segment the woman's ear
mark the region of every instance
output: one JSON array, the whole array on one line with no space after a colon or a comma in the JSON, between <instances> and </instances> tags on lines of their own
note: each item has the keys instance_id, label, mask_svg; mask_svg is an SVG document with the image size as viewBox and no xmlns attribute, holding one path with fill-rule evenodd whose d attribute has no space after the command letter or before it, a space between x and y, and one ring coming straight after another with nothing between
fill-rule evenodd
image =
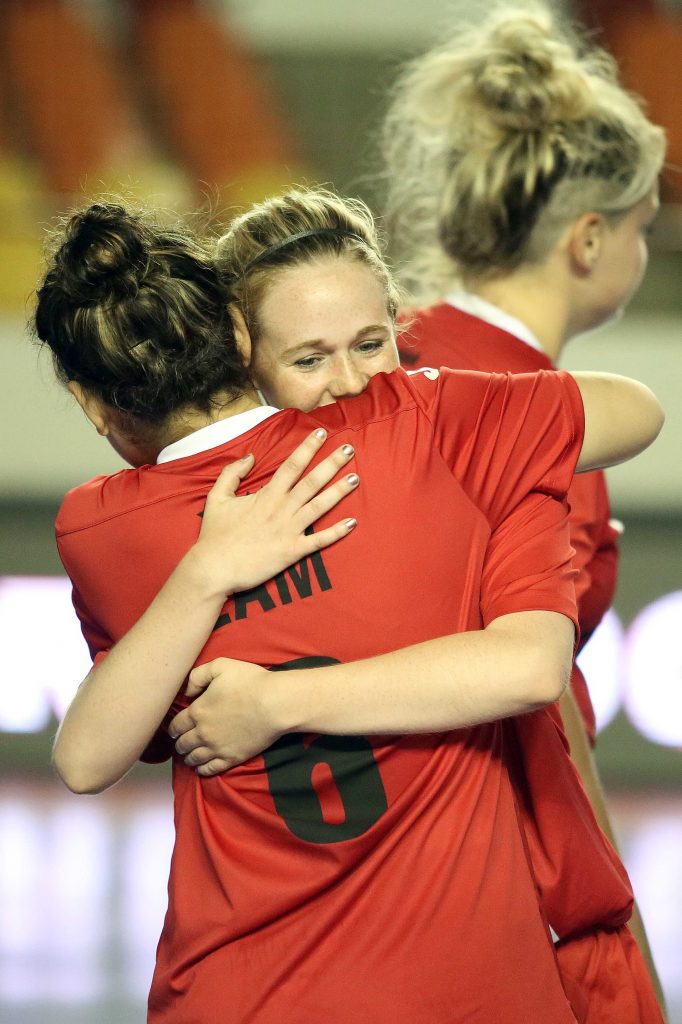
<instances>
[{"instance_id":1,"label":"woman's ear","mask_svg":"<svg viewBox=\"0 0 682 1024\"><path fill-rule=\"evenodd\" d=\"M591 274L598 262L601 251L606 222L603 216L596 212L587 212L579 217L574 223L571 228L568 241L568 250L574 265L583 276Z\"/></svg>"},{"instance_id":2,"label":"woman's ear","mask_svg":"<svg viewBox=\"0 0 682 1024\"><path fill-rule=\"evenodd\" d=\"M246 366L250 366L252 355L252 343L250 335L243 313L237 304L233 302L229 304L228 308L233 323L236 346Z\"/></svg>"},{"instance_id":3,"label":"woman's ear","mask_svg":"<svg viewBox=\"0 0 682 1024\"><path fill-rule=\"evenodd\" d=\"M89 392L78 381L69 381L67 385L68 389L87 417L100 435L106 437L109 433L109 424L105 404L98 398Z\"/></svg>"}]
</instances>

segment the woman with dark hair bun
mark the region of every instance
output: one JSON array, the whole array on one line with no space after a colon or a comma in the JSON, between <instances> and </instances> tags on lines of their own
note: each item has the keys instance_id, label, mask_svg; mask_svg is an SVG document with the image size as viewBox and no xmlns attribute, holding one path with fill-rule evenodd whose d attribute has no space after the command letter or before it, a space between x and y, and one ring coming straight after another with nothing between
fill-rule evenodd
<instances>
[{"instance_id":1,"label":"woman with dark hair bun","mask_svg":"<svg viewBox=\"0 0 682 1024\"><path fill-rule=\"evenodd\" d=\"M223 655L254 663L239 715L261 724L253 743L263 755L210 779L176 756L173 768L177 837L149 1010L151 1024L257 1024L366 1021L520 1024L528 1019L575 1024L538 898L513 786L512 734L504 719L554 702L566 685L574 638L575 612L564 496L573 472L628 458L651 441L661 426L661 408L646 387L620 377L547 373L513 376L430 371L411 376L395 368L394 292L366 210L319 191L296 192L266 203L260 227L281 224L240 266L236 255L223 265L237 330L222 332L265 396L309 410L266 408L226 370L210 392L190 400L197 312L227 324L206 255L157 229L137 266L137 291L104 284L114 274L110 225L83 244L78 220L70 222L40 290L36 324L87 415L135 467L88 483L66 496L56 523L60 554L74 585L74 603L96 663L63 720L55 745L54 764L67 785L77 792L96 792L120 779L140 755L167 712L186 707L185 678L196 662L199 689L230 668ZM353 451L359 472L307 504L332 471L322 463L298 485L299 469L276 468L296 442L309 454L320 431L342 446L326 462L341 466ZM286 504L308 550L273 569L244 530L281 553L280 526L259 518L264 493L269 516ZM68 298L59 260L92 265L93 251L101 270L87 290ZM110 351L123 360L154 357L130 382L111 366ZM344 492L350 520L328 528L329 509ZM162 415L167 390L144 390L171 377L175 404ZM168 304L157 322L148 315L150 292ZM115 216L141 238L147 229L120 211ZM619 913L627 916L630 897L625 883ZM236 223L241 238L258 221ZM150 405L144 413L133 385Z\"/></svg>"},{"instance_id":2,"label":"woman with dark hair bun","mask_svg":"<svg viewBox=\"0 0 682 1024\"><path fill-rule=\"evenodd\" d=\"M207 442L223 421L235 415L255 426L266 415L235 341L227 294L214 265L211 248L183 228L170 229L159 224L149 213L98 202L64 220L53 232L48 267L38 292L34 323L36 336L50 348L57 377L69 390L99 432L131 466L153 465L164 447L198 431L206 430ZM353 456L350 446L343 446L300 480L325 439L312 432L257 495L233 499L235 487L254 468L251 454L225 467L207 502L200 538L180 565L186 604L210 581L216 594L191 606L202 619L193 633L188 620L178 642L193 650L184 670L188 670L228 594L262 583L274 573L346 536L355 524L348 517L312 535L311 525L357 485L353 474L317 494ZM123 579L135 580L140 563L122 561L115 555ZM178 686L155 697L160 721ZM131 722L126 741L132 749L148 740ZM181 489L185 498L204 496L203 482ZM194 541L199 523L190 518L188 538ZM230 533L227 559L221 532ZM101 577L102 594L114 580ZM107 747L99 739L99 754L107 758ZM124 473L114 475L111 481L129 481ZM106 479L93 480L92 493ZM151 518L151 529L163 533Z\"/></svg>"}]
</instances>

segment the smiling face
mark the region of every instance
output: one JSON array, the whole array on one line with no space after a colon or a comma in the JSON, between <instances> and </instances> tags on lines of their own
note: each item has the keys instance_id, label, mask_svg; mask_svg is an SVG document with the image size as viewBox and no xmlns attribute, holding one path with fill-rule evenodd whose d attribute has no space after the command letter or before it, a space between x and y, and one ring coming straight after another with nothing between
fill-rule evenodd
<instances>
[{"instance_id":1,"label":"smiling face","mask_svg":"<svg viewBox=\"0 0 682 1024\"><path fill-rule=\"evenodd\" d=\"M373 270L361 262L344 257L328 256L277 271L267 289L257 313L259 333L253 340L252 371L255 382L269 403L279 408L294 407L307 411L362 392L373 374L395 370L399 364L393 319L388 310L385 287Z\"/></svg>"}]
</instances>

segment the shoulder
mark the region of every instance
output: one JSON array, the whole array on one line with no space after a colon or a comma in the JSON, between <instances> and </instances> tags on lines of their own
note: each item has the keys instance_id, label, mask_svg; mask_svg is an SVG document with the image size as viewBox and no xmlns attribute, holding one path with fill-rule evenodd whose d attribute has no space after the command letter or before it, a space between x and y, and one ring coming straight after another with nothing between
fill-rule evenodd
<instances>
[{"instance_id":1,"label":"shoulder","mask_svg":"<svg viewBox=\"0 0 682 1024\"><path fill-rule=\"evenodd\" d=\"M80 529L89 524L97 517L103 506L103 491L108 481L113 480L120 474L115 474L110 476L100 475L85 483L78 486L67 492L58 510L55 526L57 537ZM121 474L126 474L128 470L122 470Z\"/></svg>"},{"instance_id":2,"label":"shoulder","mask_svg":"<svg viewBox=\"0 0 682 1024\"><path fill-rule=\"evenodd\" d=\"M455 354L456 341L461 332L458 311L444 302L420 309L404 311L400 319L400 332L398 341L401 363L407 367L413 367L425 363L452 365Z\"/></svg>"},{"instance_id":3,"label":"shoulder","mask_svg":"<svg viewBox=\"0 0 682 1024\"><path fill-rule=\"evenodd\" d=\"M381 372L371 378L366 389L361 393L351 398L345 398L331 404L317 408L308 414L311 420L325 427L330 433L347 428L358 429L370 423L391 418L416 407L417 399L411 383L411 376L400 367L389 373Z\"/></svg>"},{"instance_id":4,"label":"shoulder","mask_svg":"<svg viewBox=\"0 0 682 1024\"><path fill-rule=\"evenodd\" d=\"M514 385L514 378L509 373L491 373L483 371L453 368L446 366L422 366L412 370L401 369L385 377L384 383L375 378L366 392L373 397L376 411L385 417L389 414L411 409L430 422L433 429L454 436L453 432L461 439L463 434L475 429L483 411L491 405L502 400L508 389Z\"/></svg>"},{"instance_id":5,"label":"shoulder","mask_svg":"<svg viewBox=\"0 0 682 1024\"><path fill-rule=\"evenodd\" d=\"M465 418L468 412L473 411L480 407L491 394L504 387L510 378L509 374L466 369L454 369L448 366L432 367L423 366L418 369L406 372L409 390L414 399L428 416Z\"/></svg>"},{"instance_id":6,"label":"shoulder","mask_svg":"<svg viewBox=\"0 0 682 1024\"><path fill-rule=\"evenodd\" d=\"M146 466L139 469L124 469L114 474L98 476L68 492L65 496L57 514L55 526L57 538L97 525L106 520L125 513L146 497L145 483L151 467Z\"/></svg>"},{"instance_id":7,"label":"shoulder","mask_svg":"<svg viewBox=\"0 0 682 1024\"><path fill-rule=\"evenodd\" d=\"M406 314L403 318L404 327L399 344L401 359L405 366L414 366L422 364L443 365L465 369L493 372L497 371L524 372L551 368L551 364L545 355L505 329L445 302Z\"/></svg>"},{"instance_id":8,"label":"shoulder","mask_svg":"<svg viewBox=\"0 0 682 1024\"><path fill-rule=\"evenodd\" d=\"M472 371L454 370L444 367L424 366L413 370L400 368L390 373L380 373L372 377L365 391L359 395L317 409L309 414L310 418L324 427L330 432L347 428L356 429L373 422L388 420L410 411L422 413L430 418L435 415L444 395L459 394L463 403L466 396L474 398L478 390L486 387L491 375Z\"/></svg>"}]
</instances>

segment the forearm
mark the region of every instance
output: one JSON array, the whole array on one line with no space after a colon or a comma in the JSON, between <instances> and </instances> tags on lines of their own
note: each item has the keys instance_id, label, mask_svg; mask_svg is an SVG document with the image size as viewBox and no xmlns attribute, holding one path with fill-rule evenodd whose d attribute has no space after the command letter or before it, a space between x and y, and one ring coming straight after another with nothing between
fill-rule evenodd
<instances>
[{"instance_id":1,"label":"forearm","mask_svg":"<svg viewBox=\"0 0 682 1024\"><path fill-rule=\"evenodd\" d=\"M98 792L119 780L134 764L164 716L211 632L226 597L210 580L194 547L180 563L142 617L101 663L94 668L81 685L59 729L52 754L55 767L66 785L75 792Z\"/></svg>"},{"instance_id":2,"label":"forearm","mask_svg":"<svg viewBox=\"0 0 682 1024\"><path fill-rule=\"evenodd\" d=\"M381 733L390 734L434 732L462 728L534 710L559 698L568 678L573 639L573 626L567 618L551 612L524 613L524 630L507 629L507 621L519 616L506 616L493 622L487 629L445 637L363 661L324 668L275 674L267 697L277 732L310 731L334 734ZM550 621L553 635L551 643L547 644L541 629Z\"/></svg>"}]
</instances>

